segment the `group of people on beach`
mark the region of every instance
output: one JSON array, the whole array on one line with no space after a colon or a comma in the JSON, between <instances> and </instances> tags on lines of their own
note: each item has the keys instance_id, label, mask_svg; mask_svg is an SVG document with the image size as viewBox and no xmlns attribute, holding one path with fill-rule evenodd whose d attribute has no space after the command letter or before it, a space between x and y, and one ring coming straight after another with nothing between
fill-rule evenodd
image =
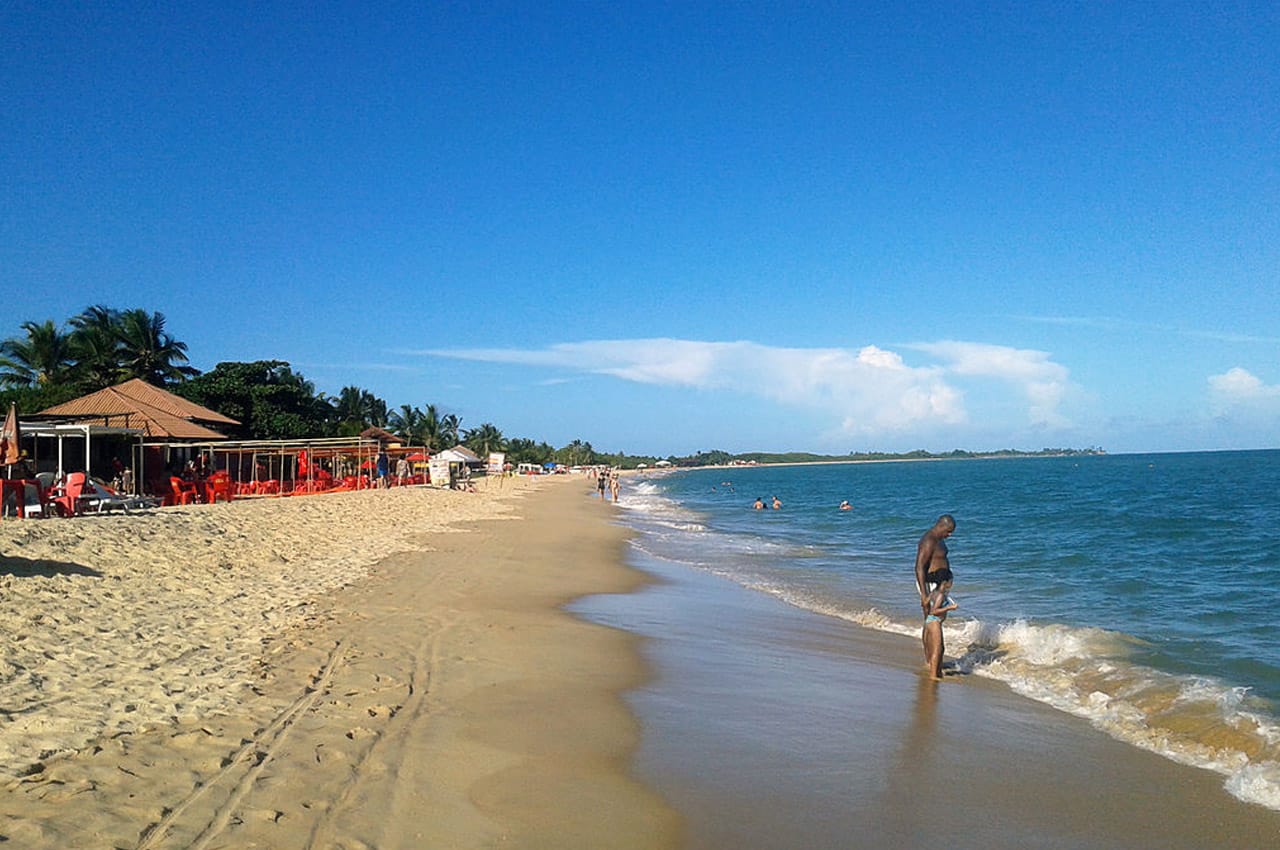
<instances>
[{"instance_id":1,"label":"group of people on beach","mask_svg":"<svg viewBox=\"0 0 1280 850\"><path fill-rule=\"evenodd\" d=\"M915 582L924 619L922 631L922 643L927 672L935 679L941 679L944 653L943 623L948 613L957 609L958 605L950 595L954 577L950 567L948 549L945 540L955 531L956 523L952 515L943 513L918 541L915 563ZM755 511L767 510L770 506L762 497L757 497L753 505ZM842 511L852 510L852 505L844 499L837 508ZM782 503L776 495L772 497L772 509L781 509ZM601 483L601 498L604 493Z\"/></svg>"},{"instance_id":2,"label":"group of people on beach","mask_svg":"<svg viewBox=\"0 0 1280 850\"><path fill-rule=\"evenodd\" d=\"M620 490L620 478L618 469L603 467L596 470L597 482L597 488L599 496L602 501L606 500L606 489L613 503L618 502Z\"/></svg>"}]
</instances>

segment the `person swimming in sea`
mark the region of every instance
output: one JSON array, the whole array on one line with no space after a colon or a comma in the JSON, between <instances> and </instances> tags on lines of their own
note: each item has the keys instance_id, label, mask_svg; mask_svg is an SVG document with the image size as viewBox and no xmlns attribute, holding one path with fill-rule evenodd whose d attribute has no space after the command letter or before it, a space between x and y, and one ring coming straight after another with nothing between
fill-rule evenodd
<instances>
[{"instance_id":1,"label":"person swimming in sea","mask_svg":"<svg viewBox=\"0 0 1280 850\"><path fill-rule=\"evenodd\" d=\"M926 600L926 613L922 631L922 641L926 667L933 679L942 679L942 665L944 650L943 624L948 612L958 609L958 604L948 595L953 583L953 577L949 568L942 568L930 574L930 578L936 582L936 586L929 594Z\"/></svg>"}]
</instances>

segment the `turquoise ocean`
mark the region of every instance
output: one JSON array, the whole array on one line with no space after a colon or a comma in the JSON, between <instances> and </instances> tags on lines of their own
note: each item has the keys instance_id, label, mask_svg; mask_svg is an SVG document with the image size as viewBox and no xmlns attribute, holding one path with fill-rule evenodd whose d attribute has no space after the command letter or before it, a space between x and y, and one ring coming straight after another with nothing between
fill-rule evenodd
<instances>
[{"instance_id":1,"label":"turquoise ocean","mask_svg":"<svg viewBox=\"0 0 1280 850\"><path fill-rule=\"evenodd\" d=\"M1013 458L721 468L655 473L629 479L620 504L640 560L654 558L678 568L709 573L806 610L919 642L920 616L912 571L917 540L941 513L952 513L958 528L948 541L959 609L946 620L947 655L959 672L998 680L1021 695L1083 718L1117 740L1220 774L1231 795L1280 811L1280 648L1275 623L1280 614L1280 451L1202 453ZM781 500L781 510L752 511L755 497ZM837 510L845 498L854 510Z\"/></svg>"}]
</instances>

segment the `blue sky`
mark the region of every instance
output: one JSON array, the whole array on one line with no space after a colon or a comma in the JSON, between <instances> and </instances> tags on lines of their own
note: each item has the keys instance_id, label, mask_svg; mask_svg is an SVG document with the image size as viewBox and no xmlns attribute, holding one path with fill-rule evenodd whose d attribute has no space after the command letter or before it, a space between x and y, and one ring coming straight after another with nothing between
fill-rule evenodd
<instances>
[{"instance_id":1,"label":"blue sky","mask_svg":"<svg viewBox=\"0 0 1280 850\"><path fill-rule=\"evenodd\" d=\"M1277 447L1280 427L1280 8L1273 3L517 4L108 4L17 3L0 10L0 292L11 307L0 336L16 336L21 320L65 320L92 304L160 311L201 370L224 360L283 359L330 395L354 383L397 405L434 403L464 420L560 445L580 438L603 450L668 455L707 449L841 452L1102 446L1112 452Z\"/></svg>"}]
</instances>

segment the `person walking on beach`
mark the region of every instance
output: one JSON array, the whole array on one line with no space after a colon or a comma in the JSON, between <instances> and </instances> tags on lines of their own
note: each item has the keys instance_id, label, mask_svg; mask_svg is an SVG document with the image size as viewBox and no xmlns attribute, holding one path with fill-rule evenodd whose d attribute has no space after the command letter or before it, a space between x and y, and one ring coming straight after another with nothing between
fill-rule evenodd
<instances>
[{"instance_id":1,"label":"person walking on beach","mask_svg":"<svg viewBox=\"0 0 1280 850\"><path fill-rule=\"evenodd\" d=\"M597 468L597 489L601 501L605 501L606 497L607 475L607 470L603 467Z\"/></svg>"},{"instance_id":2,"label":"person walking on beach","mask_svg":"<svg viewBox=\"0 0 1280 850\"><path fill-rule=\"evenodd\" d=\"M949 514L942 514L935 523L920 539L918 543L915 564L915 579L922 611L928 614L928 596L936 587L938 580L933 574L945 569L950 573L948 551L945 540L954 530L956 526L954 518Z\"/></svg>"},{"instance_id":3,"label":"person walking on beach","mask_svg":"<svg viewBox=\"0 0 1280 850\"><path fill-rule=\"evenodd\" d=\"M618 470L615 469L610 472L608 485L611 496L614 503L618 502L620 490L620 479Z\"/></svg>"},{"instance_id":4,"label":"person walking on beach","mask_svg":"<svg viewBox=\"0 0 1280 850\"><path fill-rule=\"evenodd\" d=\"M942 662L945 649L942 626L948 612L956 609L959 605L948 595L954 581L950 569L945 567L930 574L936 579L935 589L926 597L925 610L925 620L922 630L922 641L926 667L934 679L942 679Z\"/></svg>"},{"instance_id":5,"label":"person walking on beach","mask_svg":"<svg viewBox=\"0 0 1280 850\"><path fill-rule=\"evenodd\" d=\"M381 449L377 455L376 462L377 486L385 490L389 485L389 458L385 449Z\"/></svg>"}]
</instances>

